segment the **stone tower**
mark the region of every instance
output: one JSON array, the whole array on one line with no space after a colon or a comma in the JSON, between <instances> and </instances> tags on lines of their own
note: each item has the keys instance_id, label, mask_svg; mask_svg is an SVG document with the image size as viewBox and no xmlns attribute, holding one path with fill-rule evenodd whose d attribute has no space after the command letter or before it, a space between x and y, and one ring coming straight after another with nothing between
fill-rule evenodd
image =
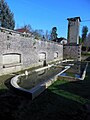
<instances>
[{"instance_id":1,"label":"stone tower","mask_svg":"<svg viewBox=\"0 0 90 120\"><path fill-rule=\"evenodd\" d=\"M80 17L75 17L73 18L67 18L68 22L68 34L67 38L68 40L68 44L79 44L79 26L81 21Z\"/></svg>"}]
</instances>

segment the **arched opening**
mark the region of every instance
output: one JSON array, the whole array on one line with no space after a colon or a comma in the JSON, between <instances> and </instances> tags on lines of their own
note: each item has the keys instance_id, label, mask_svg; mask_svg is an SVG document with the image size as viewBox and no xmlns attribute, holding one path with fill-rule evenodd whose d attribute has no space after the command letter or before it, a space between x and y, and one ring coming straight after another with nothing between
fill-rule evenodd
<instances>
[{"instance_id":1,"label":"arched opening","mask_svg":"<svg viewBox=\"0 0 90 120\"><path fill-rule=\"evenodd\" d=\"M39 62L42 64L40 65L46 66L47 65L46 60L46 53L45 52L41 52L40 54L39 52Z\"/></svg>"},{"instance_id":2,"label":"arched opening","mask_svg":"<svg viewBox=\"0 0 90 120\"><path fill-rule=\"evenodd\" d=\"M55 52L54 55L54 59L58 58L58 52Z\"/></svg>"}]
</instances>

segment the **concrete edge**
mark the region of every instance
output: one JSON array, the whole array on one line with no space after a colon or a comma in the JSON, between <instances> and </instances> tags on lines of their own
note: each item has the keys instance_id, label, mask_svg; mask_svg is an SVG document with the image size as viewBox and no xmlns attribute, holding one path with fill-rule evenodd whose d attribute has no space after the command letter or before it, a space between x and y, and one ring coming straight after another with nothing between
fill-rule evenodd
<instances>
[{"instance_id":1,"label":"concrete edge","mask_svg":"<svg viewBox=\"0 0 90 120\"><path fill-rule=\"evenodd\" d=\"M84 80L85 78L88 65L88 63L87 63L84 70L81 78L77 78L80 80Z\"/></svg>"}]
</instances>

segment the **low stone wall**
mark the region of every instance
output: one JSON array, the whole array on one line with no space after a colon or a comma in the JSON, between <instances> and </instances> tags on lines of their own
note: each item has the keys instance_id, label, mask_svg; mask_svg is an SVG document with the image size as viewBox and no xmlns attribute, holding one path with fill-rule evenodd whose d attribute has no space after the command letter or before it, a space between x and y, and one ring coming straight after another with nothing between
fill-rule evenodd
<instances>
[{"instance_id":1,"label":"low stone wall","mask_svg":"<svg viewBox=\"0 0 90 120\"><path fill-rule=\"evenodd\" d=\"M72 77L68 76L58 76L57 80L58 78L58 80L62 80L75 81L79 81L79 79L77 78Z\"/></svg>"}]
</instances>

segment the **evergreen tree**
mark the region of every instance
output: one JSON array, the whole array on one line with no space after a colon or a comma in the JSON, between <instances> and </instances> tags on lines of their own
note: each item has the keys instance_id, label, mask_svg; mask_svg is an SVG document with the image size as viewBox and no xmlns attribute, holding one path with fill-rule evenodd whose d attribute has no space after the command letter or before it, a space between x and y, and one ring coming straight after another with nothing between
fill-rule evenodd
<instances>
[{"instance_id":1,"label":"evergreen tree","mask_svg":"<svg viewBox=\"0 0 90 120\"><path fill-rule=\"evenodd\" d=\"M88 43L90 40L90 33L88 33L87 38Z\"/></svg>"},{"instance_id":2,"label":"evergreen tree","mask_svg":"<svg viewBox=\"0 0 90 120\"><path fill-rule=\"evenodd\" d=\"M14 16L10 9L9 8L9 7L5 1L4 0L0 0L0 27L4 27L10 29L14 29L15 25Z\"/></svg>"},{"instance_id":3,"label":"evergreen tree","mask_svg":"<svg viewBox=\"0 0 90 120\"><path fill-rule=\"evenodd\" d=\"M87 26L83 26L82 31L82 42L86 41L87 36L88 28Z\"/></svg>"},{"instance_id":4,"label":"evergreen tree","mask_svg":"<svg viewBox=\"0 0 90 120\"><path fill-rule=\"evenodd\" d=\"M57 33L57 27L53 27L52 29L51 36L51 40L52 40L56 39L58 34Z\"/></svg>"}]
</instances>

